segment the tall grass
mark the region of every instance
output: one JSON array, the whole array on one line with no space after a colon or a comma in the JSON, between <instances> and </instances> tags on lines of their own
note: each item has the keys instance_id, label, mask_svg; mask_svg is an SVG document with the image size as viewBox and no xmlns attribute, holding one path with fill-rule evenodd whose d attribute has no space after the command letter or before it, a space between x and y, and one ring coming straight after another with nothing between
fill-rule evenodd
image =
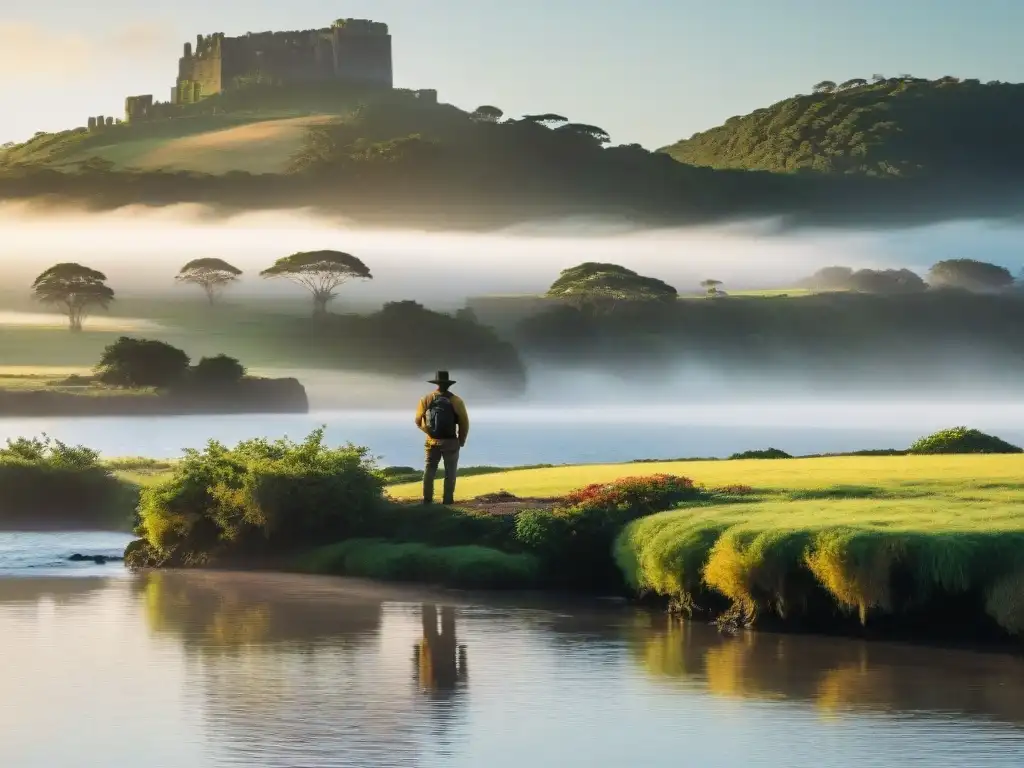
<instances>
[{"instance_id":1,"label":"tall grass","mask_svg":"<svg viewBox=\"0 0 1024 768\"><path fill-rule=\"evenodd\" d=\"M863 624L873 616L894 615L917 610L934 610L944 600L967 595L1004 631L1018 635L1024 628L1024 520L1020 487L982 482L945 495L819 500L797 500L766 496L753 503L678 509L631 522L616 541L616 559L632 587L666 596L691 609L721 597L753 616L768 614L787 620L821 608L826 599L836 610L857 616Z\"/></svg>"}]
</instances>

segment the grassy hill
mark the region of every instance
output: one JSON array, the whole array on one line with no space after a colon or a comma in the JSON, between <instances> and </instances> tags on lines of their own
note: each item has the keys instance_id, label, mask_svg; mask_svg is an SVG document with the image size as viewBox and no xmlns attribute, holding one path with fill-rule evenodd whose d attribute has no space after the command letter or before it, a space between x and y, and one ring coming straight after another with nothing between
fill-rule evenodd
<instances>
[{"instance_id":1,"label":"grassy hill","mask_svg":"<svg viewBox=\"0 0 1024 768\"><path fill-rule=\"evenodd\" d=\"M0 165L28 165L73 170L80 164L95 158L112 163L114 169L186 171L217 174L239 171L254 173L284 173L293 154L300 148L309 126L329 123L352 114L361 105L390 104L415 102L415 93L405 90L381 91L334 85L281 88L258 86L217 95L196 104L173 107L162 105L167 114L147 121L117 124L95 132L79 127L55 133L40 132L26 142L0 149Z\"/></svg>"},{"instance_id":2,"label":"grassy hill","mask_svg":"<svg viewBox=\"0 0 1024 768\"><path fill-rule=\"evenodd\" d=\"M884 79L877 75L873 82L856 79L838 85L828 81L818 84L811 95L797 95L747 115L730 118L724 124L662 149L678 161L721 169L749 169L779 172L816 172L898 177L952 175L956 176L1013 177L1024 173L1024 147L1018 139L1024 129L1024 84L990 83L947 77L935 81L907 76Z\"/></svg>"},{"instance_id":3,"label":"grassy hill","mask_svg":"<svg viewBox=\"0 0 1024 768\"><path fill-rule=\"evenodd\" d=\"M205 115L133 125L127 124L112 126L101 132L91 133L82 128L51 134L40 134L25 143L12 147L0 157L10 163L38 165L70 170L79 164L97 158L112 163L114 169L189 171L218 174L236 171L255 173L284 173L287 169L288 161L301 145L309 126L331 122L344 116L340 113L309 112L276 112Z\"/></svg>"}]
</instances>

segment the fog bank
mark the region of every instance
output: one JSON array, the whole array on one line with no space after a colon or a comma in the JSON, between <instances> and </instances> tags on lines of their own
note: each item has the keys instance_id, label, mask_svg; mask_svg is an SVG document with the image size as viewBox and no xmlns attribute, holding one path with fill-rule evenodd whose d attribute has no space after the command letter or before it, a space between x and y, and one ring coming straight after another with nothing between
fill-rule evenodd
<instances>
[{"instance_id":1,"label":"fog bank","mask_svg":"<svg viewBox=\"0 0 1024 768\"><path fill-rule=\"evenodd\" d=\"M172 279L182 264L194 258L216 256L230 261L247 273L232 293L237 297L302 296L297 287L259 279L258 272L280 257L301 250L336 249L354 253L371 268L375 280L343 288L343 297L379 304L388 300L412 299L433 305L459 305L467 295L541 293L561 270L584 261L609 261L660 277L684 292L699 291L699 281L711 277L723 281L727 290L788 286L823 266L837 264L869 268L904 266L922 272L939 259L965 256L1002 263L1017 272L1024 259L1017 246L1021 228L983 223L960 222L938 226L879 232L826 231L780 232L771 222L713 227L637 230L618 220L570 220L485 234L373 230L297 211L250 213L224 219L197 205L123 209L106 213L43 211L24 204L4 203L0 205L0 237L4 284L26 287L39 272L57 261L78 261L105 272L112 286L122 294L181 294Z\"/></svg>"}]
</instances>

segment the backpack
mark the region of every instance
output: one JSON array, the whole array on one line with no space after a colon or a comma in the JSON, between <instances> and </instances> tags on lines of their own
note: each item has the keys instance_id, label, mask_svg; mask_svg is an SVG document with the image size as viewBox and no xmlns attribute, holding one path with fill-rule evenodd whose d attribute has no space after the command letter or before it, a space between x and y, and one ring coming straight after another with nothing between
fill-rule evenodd
<instances>
[{"instance_id":1,"label":"backpack","mask_svg":"<svg viewBox=\"0 0 1024 768\"><path fill-rule=\"evenodd\" d=\"M454 407L447 393L437 393L430 403L425 413L425 422L427 434L434 439L452 439L457 437L456 432L457 419Z\"/></svg>"}]
</instances>

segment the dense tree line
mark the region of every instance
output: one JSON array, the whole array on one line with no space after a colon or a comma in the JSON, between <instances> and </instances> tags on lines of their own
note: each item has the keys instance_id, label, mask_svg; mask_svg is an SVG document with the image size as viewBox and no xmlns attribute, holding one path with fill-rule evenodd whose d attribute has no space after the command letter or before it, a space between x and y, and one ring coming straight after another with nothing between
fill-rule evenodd
<instances>
[{"instance_id":1,"label":"dense tree line","mask_svg":"<svg viewBox=\"0 0 1024 768\"><path fill-rule=\"evenodd\" d=\"M365 223L446 229L488 229L539 218L584 215L624 216L638 224L689 224L783 215L786 224L873 226L940 221L952 215L1016 215L1022 195L1013 179L995 171L971 186L954 181L904 180L899 185L861 175L798 175L713 169L676 162L666 153L650 152L637 145L616 145L602 128L551 113L499 119L497 106L468 113L454 107L410 100L362 104L337 123L313 126L293 160L291 173L262 175L237 172L223 174L115 169L103 161L64 168L15 164L0 171L0 199L34 199L53 204L65 202L100 210L131 204L166 205L183 202L203 203L222 211L305 207L324 213L340 213ZM845 98L848 92L807 97L819 100Z\"/></svg>"},{"instance_id":2,"label":"dense tree line","mask_svg":"<svg viewBox=\"0 0 1024 768\"><path fill-rule=\"evenodd\" d=\"M857 78L840 83L825 80L814 86L812 94L800 94L744 116L732 117L723 124L665 148L666 152L681 162L724 169L751 169L784 172L808 171L888 177L938 176L1016 178L1024 171L1024 147L1018 139L1024 129L1024 84L962 80L949 76L933 80L904 75L893 77L875 75L870 82Z\"/></svg>"},{"instance_id":3,"label":"dense tree line","mask_svg":"<svg viewBox=\"0 0 1024 768\"><path fill-rule=\"evenodd\" d=\"M961 258L939 261L928 270L927 280L912 271L904 268L879 270L866 269L856 270L843 266L824 267L802 282L803 287L820 291L852 291L865 293L886 294L918 293L930 289L957 289L982 293L1003 291L1017 286L1015 279L1007 268L978 260Z\"/></svg>"}]
</instances>

